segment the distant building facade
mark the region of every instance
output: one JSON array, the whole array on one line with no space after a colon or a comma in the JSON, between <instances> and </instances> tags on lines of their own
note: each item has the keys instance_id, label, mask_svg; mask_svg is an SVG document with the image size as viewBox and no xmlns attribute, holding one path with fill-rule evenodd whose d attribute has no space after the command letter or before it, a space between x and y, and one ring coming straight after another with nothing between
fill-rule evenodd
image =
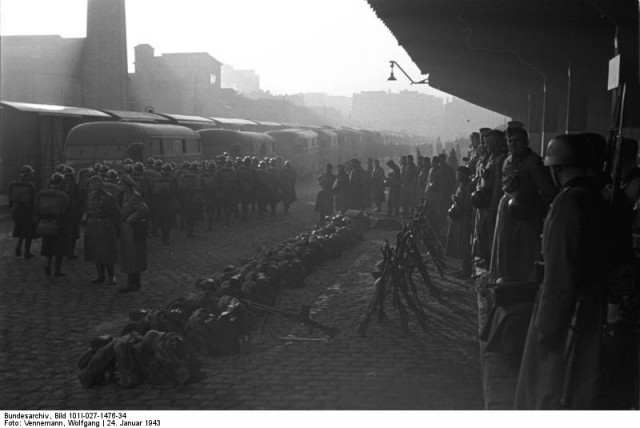
<instances>
[{"instance_id":1,"label":"distant building facade","mask_svg":"<svg viewBox=\"0 0 640 428\"><path fill-rule=\"evenodd\" d=\"M228 65L223 65L222 68L221 84L222 88L234 89L238 93L248 95L261 93L260 84L260 76L253 70L248 69L244 70L237 70Z\"/></svg>"},{"instance_id":2,"label":"distant building facade","mask_svg":"<svg viewBox=\"0 0 640 428\"><path fill-rule=\"evenodd\" d=\"M48 104L71 105L102 109L126 109L128 105L128 90L125 4L124 0L88 0L87 13L87 38L63 38L57 35L35 36L0 36L0 90L2 100Z\"/></svg>"},{"instance_id":3,"label":"distant building facade","mask_svg":"<svg viewBox=\"0 0 640 428\"><path fill-rule=\"evenodd\" d=\"M213 113L215 99L219 94L221 87L221 63L209 54L205 52L189 53L174 53L155 56L153 47L147 44L135 46L135 73L130 74L131 108L135 110L143 110L148 107L152 107L156 111L198 115L209 115Z\"/></svg>"}]
</instances>

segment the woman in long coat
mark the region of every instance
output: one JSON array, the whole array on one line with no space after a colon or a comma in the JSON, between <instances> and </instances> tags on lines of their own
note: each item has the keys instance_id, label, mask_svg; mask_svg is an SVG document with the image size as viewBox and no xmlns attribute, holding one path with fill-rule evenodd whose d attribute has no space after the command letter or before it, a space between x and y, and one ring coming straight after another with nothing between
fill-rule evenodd
<instances>
[{"instance_id":1,"label":"woman in long coat","mask_svg":"<svg viewBox=\"0 0 640 428\"><path fill-rule=\"evenodd\" d=\"M319 213L321 221L327 216L332 215L334 211L333 190L333 185L336 179L336 175L333 174L333 167L330 163L326 165L326 171L318 177L317 181L320 188L316 198L315 211Z\"/></svg>"},{"instance_id":2,"label":"woman in long coat","mask_svg":"<svg viewBox=\"0 0 640 428\"><path fill-rule=\"evenodd\" d=\"M457 218L452 218L448 228L446 255L455 258L462 260L462 269L455 275L460 278L467 278L471 276L471 250L472 220L473 208L471 200L471 194L473 190L473 184L471 181L471 170L463 165L457 168L457 175L458 185L456 193L452 198L455 206L458 211L459 209Z\"/></svg>"},{"instance_id":3,"label":"woman in long coat","mask_svg":"<svg viewBox=\"0 0 640 428\"><path fill-rule=\"evenodd\" d=\"M34 207L34 199L37 192L35 184L33 182L33 167L26 165L21 168L19 180L14 181L9 184L8 193L12 217L14 222L13 237L18 238L18 242L15 251L16 256L22 256L21 250L23 241L25 242L24 258L28 259L34 256L30 252L32 241L36 236L35 225L33 221Z\"/></svg>"},{"instance_id":4,"label":"woman in long coat","mask_svg":"<svg viewBox=\"0 0 640 428\"><path fill-rule=\"evenodd\" d=\"M108 284L115 285L116 281L114 271L114 264L118 263L117 238L119 234L120 223L119 218L120 213L115 198L105 190L102 176L93 176L90 181L87 205L87 219L84 242L85 250L85 261L92 261L96 263L97 277L91 283L96 284L105 283L105 272L108 276Z\"/></svg>"},{"instance_id":5,"label":"woman in long coat","mask_svg":"<svg viewBox=\"0 0 640 428\"><path fill-rule=\"evenodd\" d=\"M148 207L140 193L136 190L134 181L128 176L124 175L120 181L120 191L123 198L123 204L120 211L121 225L121 232L119 244L120 261L120 268L122 272L127 274L127 281L124 287L119 288L118 291L124 292L133 291L138 291L140 287L141 272L145 271L147 267L147 249L146 244L147 224L149 212Z\"/></svg>"}]
</instances>

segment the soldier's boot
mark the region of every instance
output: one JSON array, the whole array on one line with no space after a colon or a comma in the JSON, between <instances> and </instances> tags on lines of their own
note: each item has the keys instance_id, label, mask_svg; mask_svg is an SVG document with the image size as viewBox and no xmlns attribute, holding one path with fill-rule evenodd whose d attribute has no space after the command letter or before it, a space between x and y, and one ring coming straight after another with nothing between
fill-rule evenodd
<instances>
[{"instance_id":1,"label":"soldier's boot","mask_svg":"<svg viewBox=\"0 0 640 428\"><path fill-rule=\"evenodd\" d=\"M116 285L116 280L114 270L114 265L112 264L106 264L105 266L107 274L107 284L110 285Z\"/></svg>"},{"instance_id":2,"label":"soldier's boot","mask_svg":"<svg viewBox=\"0 0 640 428\"><path fill-rule=\"evenodd\" d=\"M66 274L61 272L62 258L62 256L58 255L55 256L54 273L54 277L61 277L66 275Z\"/></svg>"},{"instance_id":3,"label":"soldier's boot","mask_svg":"<svg viewBox=\"0 0 640 428\"><path fill-rule=\"evenodd\" d=\"M34 256L30 251L32 242L32 238L25 238L25 251L24 258L27 259L34 257Z\"/></svg>"},{"instance_id":4,"label":"soldier's boot","mask_svg":"<svg viewBox=\"0 0 640 428\"><path fill-rule=\"evenodd\" d=\"M15 255L18 257L20 257L22 254L21 250L22 246L23 238L19 238L18 241L15 251Z\"/></svg>"},{"instance_id":5,"label":"soldier's boot","mask_svg":"<svg viewBox=\"0 0 640 428\"><path fill-rule=\"evenodd\" d=\"M78 256L75 255L75 248L78 240L72 239L70 244L71 246L70 250L70 254L68 257L69 260L73 260L78 259ZM25 257L26 259L26 254Z\"/></svg>"},{"instance_id":6,"label":"soldier's boot","mask_svg":"<svg viewBox=\"0 0 640 428\"><path fill-rule=\"evenodd\" d=\"M93 284L100 284L105 282L105 266L101 264L97 263L96 262L97 275L96 279L90 282Z\"/></svg>"}]
</instances>

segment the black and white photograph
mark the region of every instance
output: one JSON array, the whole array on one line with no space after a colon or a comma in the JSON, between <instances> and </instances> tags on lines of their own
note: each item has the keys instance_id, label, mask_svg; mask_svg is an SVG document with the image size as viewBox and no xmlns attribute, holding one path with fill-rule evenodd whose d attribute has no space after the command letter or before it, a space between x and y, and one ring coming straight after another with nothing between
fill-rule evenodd
<instances>
[{"instance_id":1,"label":"black and white photograph","mask_svg":"<svg viewBox=\"0 0 640 428\"><path fill-rule=\"evenodd\" d=\"M316 426L335 424L501 425L495 418L506 413L508 425L559 422L549 411L570 410L582 422L630 423L640 405L640 1L622 0L0 0L0 405L4 426L200 426L218 422Z\"/></svg>"}]
</instances>

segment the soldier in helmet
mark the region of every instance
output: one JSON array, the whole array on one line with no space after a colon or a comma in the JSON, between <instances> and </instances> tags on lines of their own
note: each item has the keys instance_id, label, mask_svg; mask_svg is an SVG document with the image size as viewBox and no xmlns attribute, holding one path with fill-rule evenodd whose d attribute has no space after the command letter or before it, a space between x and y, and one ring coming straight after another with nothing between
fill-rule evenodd
<instances>
[{"instance_id":1,"label":"soldier in helmet","mask_svg":"<svg viewBox=\"0 0 640 428\"><path fill-rule=\"evenodd\" d=\"M277 160L273 157L269 162L267 169L267 188L268 204L270 207L272 216L276 216L276 209L278 204L281 199L280 194L280 171L277 166Z\"/></svg>"},{"instance_id":2,"label":"soldier in helmet","mask_svg":"<svg viewBox=\"0 0 640 428\"><path fill-rule=\"evenodd\" d=\"M151 185L149 177L145 173L145 168L143 162L136 162L133 166L130 176L135 183L136 189L140 194L147 205L149 204L150 191Z\"/></svg>"},{"instance_id":3,"label":"soldier in helmet","mask_svg":"<svg viewBox=\"0 0 640 428\"><path fill-rule=\"evenodd\" d=\"M461 270L456 273L456 276L460 278L468 278L472 275L471 262L471 239L473 220L472 216L473 210L471 199L471 194L473 189L473 185L471 181L471 170L464 166L459 166L457 170L456 176L458 184L456 194L452 196L453 203L448 211L451 221L448 232L447 241L446 255L454 258L461 259L462 263Z\"/></svg>"},{"instance_id":4,"label":"soldier in helmet","mask_svg":"<svg viewBox=\"0 0 640 428\"><path fill-rule=\"evenodd\" d=\"M103 180L107 178L107 173L110 169L108 165L102 164L99 171L98 170L99 175L103 178Z\"/></svg>"},{"instance_id":5,"label":"soldier in helmet","mask_svg":"<svg viewBox=\"0 0 640 428\"><path fill-rule=\"evenodd\" d=\"M130 158L125 158L122 162L122 174L126 174L129 175L131 174L134 163L132 159Z\"/></svg>"},{"instance_id":6,"label":"soldier in helmet","mask_svg":"<svg viewBox=\"0 0 640 428\"><path fill-rule=\"evenodd\" d=\"M121 261L120 266L122 272L127 274L127 279L126 284L118 289L119 292L139 291L141 284L141 272L145 271L147 267L146 231L148 214L148 206L144 201L141 194L136 190L137 183L129 176L125 175L121 179L119 184L121 189L120 192L123 196L123 204L120 212L121 226L121 234L119 242L119 253Z\"/></svg>"},{"instance_id":7,"label":"soldier in helmet","mask_svg":"<svg viewBox=\"0 0 640 428\"><path fill-rule=\"evenodd\" d=\"M120 190L118 186L119 177L118 172L110 168L105 175L103 180L104 186L104 190L111 194L119 205L121 204L121 199Z\"/></svg>"},{"instance_id":8,"label":"soldier in helmet","mask_svg":"<svg viewBox=\"0 0 640 428\"><path fill-rule=\"evenodd\" d=\"M194 237L193 233L197 221L202 219L204 207L204 199L202 195L202 181L197 164L194 162L189 165L188 169L184 171L178 180L178 185L180 193L182 212L181 216L185 223L186 235L189 238Z\"/></svg>"},{"instance_id":9,"label":"soldier in helmet","mask_svg":"<svg viewBox=\"0 0 640 428\"><path fill-rule=\"evenodd\" d=\"M239 191L239 185L236 171L233 167L233 162L230 158L223 167L217 169L217 186L220 192L220 200L225 220L225 225L228 226L230 225L231 216L234 209L234 204L237 208L237 195Z\"/></svg>"},{"instance_id":10,"label":"soldier in helmet","mask_svg":"<svg viewBox=\"0 0 640 428\"><path fill-rule=\"evenodd\" d=\"M52 276L51 268L52 260L55 259L54 270L53 275L58 277L66 275L61 272L62 260L64 256L68 256L69 252L69 243L68 218L70 206L69 198L65 192L60 189L64 180L63 174L55 173L50 178L48 189L42 190L36 194L34 202L34 217L38 225L37 228L42 237L41 255L45 257L47 261L44 270L45 276Z\"/></svg>"},{"instance_id":11,"label":"soldier in helmet","mask_svg":"<svg viewBox=\"0 0 640 428\"><path fill-rule=\"evenodd\" d=\"M610 232L607 227L611 221L611 211L600 191L593 155L583 135L569 134L556 137L549 144L544 162L560 191L553 201L549 213L544 222L543 241L544 276L530 322L516 390L515 409L550 410L561 409L588 410L598 408L597 396L599 387L602 329L604 323L607 291L604 285L611 265L610 254L611 247Z\"/></svg>"},{"instance_id":12,"label":"soldier in helmet","mask_svg":"<svg viewBox=\"0 0 640 428\"><path fill-rule=\"evenodd\" d=\"M249 212L253 213L257 211L258 210L257 205L258 201L257 186L257 182L256 184L256 190L255 188L253 199L251 203L251 211ZM258 170L259 160L255 155L251 159L251 169L255 172Z\"/></svg>"},{"instance_id":13,"label":"soldier in helmet","mask_svg":"<svg viewBox=\"0 0 640 428\"><path fill-rule=\"evenodd\" d=\"M262 218L266 210L268 203L268 184L267 186L268 179L267 170L267 166L265 161L259 161L257 167L255 171L256 179L256 200L258 213L258 217Z\"/></svg>"},{"instance_id":14,"label":"soldier in helmet","mask_svg":"<svg viewBox=\"0 0 640 428\"><path fill-rule=\"evenodd\" d=\"M118 263L117 239L120 233L119 207L113 195L105 189L104 180L99 176L93 176L90 181L90 191L87 204L87 221L85 231L85 261L92 261L96 264L97 276L91 284L100 284L106 282L111 285L116 285L116 280L114 270L114 264Z\"/></svg>"},{"instance_id":15,"label":"soldier in helmet","mask_svg":"<svg viewBox=\"0 0 640 428\"><path fill-rule=\"evenodd\" d=\"M488 156L481 164L481 174L478 178L478 188L482 195L483 200L478 196L474 199L476 203L475 236L476 254L481 260L481 267L487 268L490 264L491 250L495 228L498 206L503 193L502 186L502 166L504 162L506 145L506 141L504 133L498 130L490 130L484 133L485 146Z\"/></svg>"},{"instance_id":16,"label":"soldier in helmet","mask_svg":"<svg viewBox=\"0 0 640 428\"><path fill-rule=\"evenodd\" d=\"M215 162L210 161L206 163L206 167L201 176L204 201L204 206L207 224L207 230L212 231L213 222L220 209L217 175L217 168Z\"/></svg>"},{"instance_id":17,"label":"soldier in helmet","mask_svg":"<svg viewBox=\"0 0 640 428\"><path fill-rule=\"evenodd\" d=\"M91 177L97 174L96 171L100 169L100 165L97 164L92 167L88 167L82 168L78 171L77 177L77 181L79 192L79 200L78 204L79 214L81 220L86 211L86 202L88 194L89 182Z\"/></svg>"},{"instance_id":18,"label":"soldier in helmet","mask_svg":"<svg viewBox=\"0 0 640 428\"><path fill-rule=\"evenodd\" d=\"M32 241L35 236L35 225L33 221L34 207L34 201L37 190L33 180L34 169L29 165L24 165L20 170L20 174L19 179L10 183L8 190L9 201L14 227L12 236L18 238L18 242L14 252L18 258L22 255L22 244L24 240L24 258L29 259L33 256L30 251Z\"/></svg>"},{"instance_id":19,"label":"soldier in helmet","mask_svg":"<svg viewBox=\"0 0 640 428\"><path fill-rule=\"evenodd\" d=\"M544 166L541 158L530 149L528 134L523 128L507 128L509 154L504 162L502 170L502 189L504 193L499 203L491 257L491 274L494 279L504 278L528 281L535 280L535 264L540 252L542 225L547 209L557 192L548 170Z\"/></svg>"},{"instance_id":20,"label":"soldier in helmet","mask_svg":"<svg viewBox=\"0 0 640 428\"><path fill-rule=\"evenodd\" d=\"M284 161L283 169L281 171L280 178L281 198L283 202L283 209L285 214L288 214L290 204L296 201L297 197L295 187L297 178L295 172L291 166L290 161Z\"/></svg>"},{"instance_id":21,"label":"soldier in helmet","mask_svg":"<svg viewBox=\"0 0 640 428\"><path fill-rule=\"evenodd\" d=\"M157 228L161 228L161 239L164 245L169 245L169 240L171 227L175 224L175 216L179 209L178 192L178 187L175 179L173 175L173 170L170 164L166 163L162 167L162 171L161 176L152 182L151 197L151 203L156 222L153 226L154 230L154 235L157 235Z\"/></svg>"},{"instance_id":22,"label":"soldier in helmet","mask_svg":"<svg viewBox=\"0 0 640 428\"><path fill-rule=\"evenodd\" d=\"M242 221L248 221L248 217L249 209L252 204L255 197L255 191L256 181L255 172L251 167L251 158L245 157L242 163L238 166L236 166L236 173L240 192L241 214Z\"/></svg>"},{"instance_id":23,"label":"soldier in helmet","mask_svg":"<svg viewBox=\"0 0 640 428\"><path fill-rule=\"evenodd\" d=\"M83 211L81 206L82 202L82 195L78 185L75 180L75 170L69 166L65 166L63 172L64 180L61 189L69 196L70 206L68 219L70 247L69 259L76 259L79 257L75 255L75 249L77 241L80 237L80 225Z\"/></svg>"}]
</instances>

